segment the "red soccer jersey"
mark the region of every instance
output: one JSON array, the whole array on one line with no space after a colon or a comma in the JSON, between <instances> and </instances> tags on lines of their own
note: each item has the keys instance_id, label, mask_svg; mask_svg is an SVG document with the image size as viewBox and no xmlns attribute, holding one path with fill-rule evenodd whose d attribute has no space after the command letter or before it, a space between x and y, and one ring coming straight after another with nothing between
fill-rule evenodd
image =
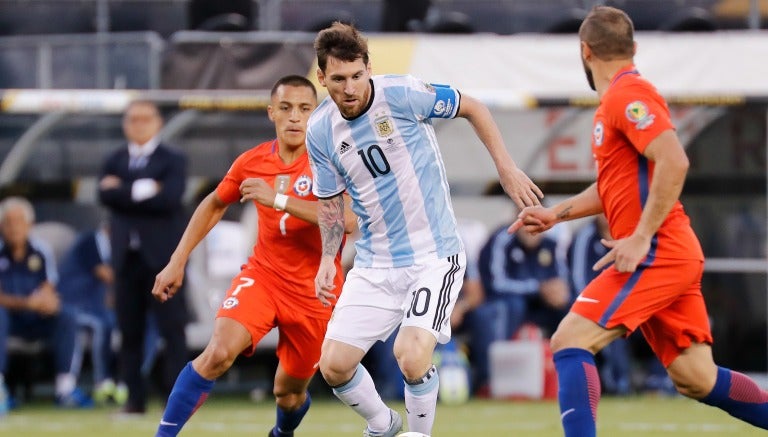
<instances>
[{"instance_id":1,"label":"red soccer jersey","mask_svg":"<svg viewBox=\"0 0 768 437\"><path fill-rule=\"evenodd\" d=\"M592 151L597 163L597 187L610 228L612 237L618 239L630 236L636 228L649 193L655 163L641 155L648 144L664 131L674 129L667 104L654 87L638 73L633 65L619 71L613 78L596 111L593 128ZM656 233L656 242L655 256L661 258L703 260L703 253L681 203L677 201Z\"/></svg>"},{"instance_id":2,"label":"red soccer jersey","mask_svg":"<svg viewBox=\"0 0 768 437\"><path fill-rule=\"evenodd\" d=\"M297 311L306 311L327 319L330 315L331 308L324 308L315 295L314 279L318 269L322 251L320 234L318 226L292 216L286 212L254 202L258 212L258 234L256 243L246 268L253 269L258 275L255 279L264 283L276 292L289 293L292 298L284 300L295 303ZM305 200L318 200L312 193L312 177L307 152L287 166L279 157L277 140L272 140L261 144L241 154L234 162L226 175L215 190L222 200L228 203L237 202L240 198L239 188L242 181L248 178L261 178L274 187L279 193ZM343 281L340 250L336 260L336 292L340 294Z\"/></svg>"}]
</instances>

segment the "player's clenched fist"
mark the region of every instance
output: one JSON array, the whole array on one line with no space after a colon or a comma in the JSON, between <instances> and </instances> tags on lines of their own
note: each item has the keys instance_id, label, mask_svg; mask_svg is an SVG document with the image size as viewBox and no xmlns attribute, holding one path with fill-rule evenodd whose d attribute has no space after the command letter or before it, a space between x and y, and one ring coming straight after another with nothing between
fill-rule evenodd
<instances>
[{"instance_id":1,"label":"player's clenched fist","mask_svg":"<svg viewBox=\"0 0 768 437\"><path fill-rule=\"evenodd\" d=\"M241 203L252 200L266 206L272 206L275 199L276 192L265 180L258 178L248 178L243 181L240 186L241 199L240 200Z\"/></svg>"},{"instance_id":2,"label":"player's clenched fist","mask_svg":"<svg viewBox=\"0 0 768 437\"><path fill-rule=\"evenodd\" d=\"M152 292L153 297L160 302L164 302L173 297L182 284L184 276L184 266L177 266L173 264L169 264L156 276Z\"/></svg>"},{"instance_id":3,"label":"player's clenched fist","mask_svg":"<svg viewBox=\"0 0 768 437\"><path fill-rule=\"evenodd\" d=\"M323 256L315 280L316 292L316 296L323 306L327 307L331 305L331 300L334 300L338 297L332 292L336 287L334 283L334 279L336 274L336 269L333 258Z\"/></svg>"}]
</instances>

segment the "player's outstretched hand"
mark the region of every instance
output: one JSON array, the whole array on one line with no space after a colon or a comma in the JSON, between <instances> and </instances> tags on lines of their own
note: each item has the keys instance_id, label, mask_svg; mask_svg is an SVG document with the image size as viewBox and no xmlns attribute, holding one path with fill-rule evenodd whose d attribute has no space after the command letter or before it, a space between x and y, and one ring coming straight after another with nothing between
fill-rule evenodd
<instances>
[{"instance_id":1,"label":"player's outstretched hand","mask_svg":"<svg viewBox=\"0 0 768 437\"><path fill-rule=\"evenodd\" d=\"M334 281L336 274L336 268L334 262L334 258L323 256L315 279L316 296L324 307L327 307L331 305L331 301L336 299L337 297L332 291L336 288Z\"/></svg>"},{"instance_id":2,"label":"player's outstretched hand","mask_svg":"<svg viewBox=\"0 0 768 437\"><path fill-rule=\"evenodd\" d=\"M555 213L548 208L540 206L525 207L519 214L517 218L507 230L511 234L522 228L532 234L537 234L545 231L549 229L557 223L557 218Z\"/></svg>"},{"instance_id":3,"label":"player's outstretched hand","mask_svg":"<svg viewBox=\"0 0 768 437\"><path fill-rule=\"evenodd\" d=\"M500 182L504 190L520 209L530 206L540 205L544 194L522 170L516 168L511 172L506 172L501 175Z\"/></svg>"},{"instance_id":4,"label":"player's outstretched hand","mask_svg":"<svg viewBox=\"0 0 768 437\"><path fill-rule=\"evenodd\" d=\"M164 302L173 297L181 286L183 281L184 273L184 266L179 267L174 264L169 264L156 276L152 292L153 297L160 302Z\"/></svg>"},{"instance_id":5,"label":"player's outstretched hand","mask_svg":"<svg viewBox=\"0 0 768 437\"><path fill-rule=\"evenodd\" d=\"M276 192L265 180L258 178L248 178L243 181L240 186L241 199L240 200L241 203L252 200L266 206L272 206L275 199Z\"/></svg>"}]
</instances>

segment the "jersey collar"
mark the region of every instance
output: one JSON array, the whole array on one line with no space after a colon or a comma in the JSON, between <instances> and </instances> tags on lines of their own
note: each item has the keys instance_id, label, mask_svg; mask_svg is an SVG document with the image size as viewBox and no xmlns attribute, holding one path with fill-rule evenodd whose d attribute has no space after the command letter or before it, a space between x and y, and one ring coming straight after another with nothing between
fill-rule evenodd
<instances>
[{"instance_id":1,"label":"jersey collar","mask_svg":"<svg viewBox=\"0 0 768 437\"><path fill-rule=\"evenodd\" d=\"M635 66L631 64L621 69L615 74L610 83L609 88L613 86L618 80L627 75L632 75L630 74L638 75L639 73Z\"/></svg>"}]
</instances>

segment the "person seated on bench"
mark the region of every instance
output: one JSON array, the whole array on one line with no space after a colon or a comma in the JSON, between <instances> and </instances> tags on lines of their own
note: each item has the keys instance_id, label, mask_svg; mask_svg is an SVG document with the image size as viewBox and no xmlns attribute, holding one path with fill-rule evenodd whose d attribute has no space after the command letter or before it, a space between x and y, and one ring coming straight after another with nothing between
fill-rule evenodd
<instances>
[{"instance_id":1,"label":"person seated on bench","mask_svg":"<svg viewBox=\"0 0 768 437\"><path fill-rule=\"evenodd\" d=\"M55 387L56 403L62 407L80 408L93 406L92 400L76 387L76 377L72 371L72 360L75 344L77 328L74 312L68 307L62 304L55 286L58 274L51 250L44 242L30 238L30 231L35 219L33 207L29 201L20 197L9 197L0 204L0 283L0 350L0 374L4 374L7 362L7 338L12 335L27 340L45 340L53 352L56 375Z\"/></svg>"}]
</instances>

